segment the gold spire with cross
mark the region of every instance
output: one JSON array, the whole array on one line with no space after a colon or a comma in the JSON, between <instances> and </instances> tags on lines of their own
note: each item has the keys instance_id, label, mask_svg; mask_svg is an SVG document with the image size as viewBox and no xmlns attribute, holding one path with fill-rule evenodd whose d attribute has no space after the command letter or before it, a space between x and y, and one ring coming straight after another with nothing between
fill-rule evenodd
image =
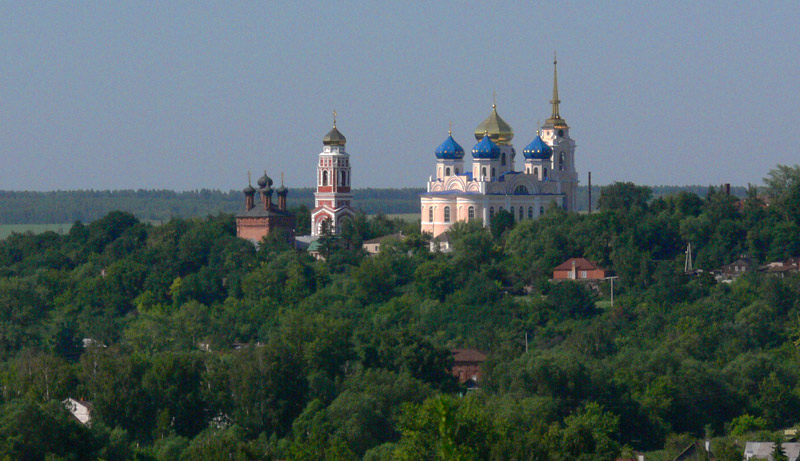
<instances>
[{"instance_id":1,"label":"gold spire with cross","mask_svg":"<svg viewBox=\"0 0 800 461\"><path fill-rule=\"evenodd\" d=\"M452 136L452 121L449 121L449 127L448 132L449 136Z\"/></svg>"},{"instance_id":2,"label":"gold spire with cross","mask_svg":"<svg viewBox=\"0 0 800 461\"><path fill-rule=\"evenodd\" d=\"M284 172L281 172L281 186L284 186Z\"/></svg>"},{"instance_id":3,"label":"gold spire with cross","mask_svg":"<svg viewBox=\"0 0 800 461\"><path fill-rule=\"evenodd\" d=\"M333 128L336 128L336 121L337 113L335 109L333 111Z\"/></svg>"},{"instance_id":4,"label":"gold spire with cross","mask_svg":"<svg viewBox=\"0 0 800 461\"><path fill-rule=\"evenodd\" d=\"M554 50L554 59L553 63L554 67L553 88L552 98L550 102L552 107L551 117L546 120L546 124L561 128L566 128L567 126L565 121L560 117L560 101L558 93L557 66L557 56Z\"/></svg>"},{"instance_id":5,"label":"gold spire with cross","mask_svg":"<svg viewBox=\"0 0 800 461\"><path fill-rule=\"evenodd\" d=\"M493 109L496 109L497 104L496 103L496 90L493 90L493 106L492 104Z\"/></svg>"},{"instance_id":6,"label":"gold spire with cross","mask_svg":"<svg viewBox=\"0 0 800 461\"><path fill-rule=\"evenodd\" d=\"M251 173L248 169L248 186L251 186Z\"/></svg>"}]
</instances>

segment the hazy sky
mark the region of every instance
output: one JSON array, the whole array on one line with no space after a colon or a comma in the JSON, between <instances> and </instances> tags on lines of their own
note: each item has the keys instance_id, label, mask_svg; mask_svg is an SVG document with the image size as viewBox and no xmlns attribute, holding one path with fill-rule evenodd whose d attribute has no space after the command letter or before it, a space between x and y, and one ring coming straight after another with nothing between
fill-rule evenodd
<instances>
[{"instance_id":1,"label":"hazy sky","mask_svg":"<svg viewBox=\"0 0 800 461\"><path fill-rule=\"evenodd\" d=\"M455 139L468 151L475 144L472 131L489 114L495 89L499 114L514 127L517 152L535 137L536 124L549 116L553 50L558 51L561 110L577 143L576 161L582 184L590 170L597 185L622 180L646 184L758 184L772 166L800 162L800 1L741 2L575 2L237 2L28 2L0 2L0 190L163 188L182 190L203 188L242 189L248 170L267 171L276 181L285 171L287 187L312 186L322 137L331 127L331 110L337 109L339 129L347 136L355 187L423 187L434 166L434 150L445 138L451 120Z\"/></svg>"}]
</instances>

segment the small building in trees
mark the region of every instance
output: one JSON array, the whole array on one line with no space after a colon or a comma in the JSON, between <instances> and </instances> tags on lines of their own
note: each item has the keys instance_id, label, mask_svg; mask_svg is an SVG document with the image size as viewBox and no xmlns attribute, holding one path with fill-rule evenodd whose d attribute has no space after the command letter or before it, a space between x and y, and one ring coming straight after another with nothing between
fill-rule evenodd
<instances>
[{"instance_id":1,"label":"small building in trees","mask_svg":"<svg viewBox=\"0 0 800 461\"><path fill-rule=\"evenodd\" d=\"M695 442L686 447L680 454L673 459L673 461L712 461L716 460L716 457L711 449L710 442L711 441L707 440L704 442Z\"/></svg>"},{"instance_id":2,"label":"small building in trees","mask_svg":"<svg viewBox=\"0 0 800 461\"><path fill-rule=\"evenodd\" d=\"M396 240L401 241L405 238L401 232L387 235L364 241L362 244L362 248L368 253L372 255L380 253L381 244L388 240Z\"/></svg>"},{"instance_id":3,"label":"small building in trees","mask_svg":"<svg viewBox=\"0 0 800 461\"><path fill-rule=\"evenodd\" d=\"M450 349L453 356L453 365L451 369L451 374L458 379L459 383L463 384L467 384L468 388L476 388L481 379L481 365L486 359L486 355L475 349Z\"/></svg>"},{"instance_id":4,"label":"small building in trees","mask_svg":"<svg viewBox=\"0 0 800 461\"><path fill-rule=\"evenodd\" d=\"M81 400L77 400L72 398L67 398L62 403L64 406L77 421L85 425L90 425L94 406L89 402Z\"/></svg>"},{"instance_id":5,"label":"small building in trees","mask_svg":"<svg viewBox=\"0 0 800 461\"><path fill-rule=\"evenodd\" d=\"M272 189L273 180L267 176L266 172L257 182L258 191L248 181L248 185L243 191L245 198L245 205L244 210L236 215L237 236L256 243L271 233L279 229L285 231L287 239L293 240L296 223L295 215L287 210L286 199L289 191L283 184L283 179L276 191ZM277 194L277 205L273 200L273 194ZM259 200L256 204L256 192L258 193Z\"/></svg>"},{"instance_id":6,"label":"small building in trees","mask_svg":"<svg viewBox=\"0 0 800 461\"><path fill-rule=\"evenodd\" d=\"M771 460L775 447L774 442L746 442L745 446L744 455L744 460ZM783 452L787 457L789 461L797 461L800 456L800 443L782 443Z\"/></svg>"},{"instance_id":7,"label":"small building in trees","mask_svg":"<svg viewBox=\"0 0 800 461\"><path fill-rule=\"evenodd\" d=\"M450 253L452 250L452 246L449 231L445 231L434 238L429 243L431 252L435 252L438 251L442 253Z\"/></svg>"},{"instance_id":8,"label":"small building in trees","mask_svg":"<svg viewBox=\"0 0 800 461\"><path fill-rule=\"evenodd\" d=\"M750 258L742 257L735 261L721 267L716 278L723 281L729 281L739 277L740 276L755 269L754 263Z\"/></svg>"},{"instance_id":9,"label":"small building in trees","mask_svg":"<svg viewBox=\"0 0 800 461\"><path fill-rule=\"evenodd\" d=\"M555 268L553 272L553 280L572 280L599 281L611 276L611 271L602 268L584 258L571 258L566 261Z\"/></svg>"}]
</instances>

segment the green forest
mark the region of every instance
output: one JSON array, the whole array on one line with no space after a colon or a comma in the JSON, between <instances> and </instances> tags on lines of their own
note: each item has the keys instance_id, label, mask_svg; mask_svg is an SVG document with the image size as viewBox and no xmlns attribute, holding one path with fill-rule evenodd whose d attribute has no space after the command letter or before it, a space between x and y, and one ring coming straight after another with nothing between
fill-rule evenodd
<instances>
[{"instance_id":1,"label":"green forest","mask_svg":"<svg viewBox=\"0 0 800 461\"><path fill-rule=\"evenodd\" d=\"M343 229L341 239L324 238L324 261L288 246L285 236L273 232L257 246L236 237L232 214L213 214L203 218L174 218L157 225L128 211L113 211L89 223L75 222L63 236L54 232L14 234L0 242L0 459L279 460L610 460L646 451L649 460L670 460L691 442L709 437L718 460L742 460L744 440L771 440L800 422L800 276L749 272L728 283L718 283L710 272L744 255L762 264L800 255L800 167L777 166L760 189L751 186L741 199L711 187L699 194L685 191L655 197L652 188L620 182L602 188L595 213L568 213L554 206L540 219L517 222L506 212L497 213L489 225L457 223L451 231L452 253L431 252L417 224L361 213ZM579 255L617 273L612 307L608 284L596 291L579 282L549 282L554 266ZM468 391L450 375L451 348L475 348L487 353L480 389ZM61 402L68 397L93 403L92 425L85 426L72 419ZM383 243L379 255L369 256L359 248L364 240L401 231L406 238ZM685 248L691 241L697 275L684 273Z\"/></svg>"},{"instance_id":2,"label":"green forest","mask_svg":"<svg viewBox=\"0 0 800 461\"><path fill-rule=\"evenodd\" d=\"M106 191L83 190L39 192L31 191L0 191L0 225L17 224L63 224L78 221L86 223L99 219L113 211L127 211L143 221L162 223L173 218L188 218L220 213L235 213L243 209L244 197L240 191L224 191L206 189L179 192L168 190L139 190L104 190ZM407 214L419 212L419 195L425 191L421 188L384 189L376 188L357 188L353 190L354 207L368 215L383 214ZM289 207L297 210L314 208L313 188L299 188L289 190ZM683 191L704 194L706 186L657 186L652 188L654 198ZM587 186L579 186L577 192L578 211L588 210L589 195ZM744 198L745 187L733 187L731 193ZM595 186L595 193L592 198L593 206L596 210L599 188Z\"/></svg>"}]
</instances>

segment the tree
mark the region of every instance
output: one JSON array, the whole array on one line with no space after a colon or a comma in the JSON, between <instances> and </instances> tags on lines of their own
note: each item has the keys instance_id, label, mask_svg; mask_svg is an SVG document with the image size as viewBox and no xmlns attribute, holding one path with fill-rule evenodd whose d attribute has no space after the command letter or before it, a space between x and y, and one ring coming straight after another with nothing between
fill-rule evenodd
<instances>
[{"instance_id":1,"label":"tree","mask_svg":"<svg viewBox=\"0 0 800 461\"><path fill-rule=\"evenodd\" d=\"M785 452L784 447L783 449L782 439L779 437L775 439L772 453L771 454L772 461L789 461L789 459Z\"/></svg>"},{"instance_id":2,"label":"tree","mask_svg":"<svg viewBox=\"0 0 800 461\"><path fill-rule=\"evenodd\" d=\"M763 179L766 186L766 191L769 196L776 199L780 199L786 195L794 185L800 184L800 165L791 166L779 164L768 172L768 176Z\"/></svg>"},{"instance_id":3,"label":"tree","mask_svg":"<svg viewBox=\"0 0 800 461\"><path fill-rule=\"evenodd\" d=\"M499 240L507 230L513 229L515 217L508 211L503 209L499 211L492 217L490 225L492 234L494 238Z\"/></svg>"},{"instance_id":4,"label":"tree","mask_svg":"<svg viewBox=\"0 0 800 461\"><path fill-rule=\"evenodd\" d=\"M647 210L647 204L653 191L648 187L644 186L638 186L630 182L614 182L613 184L602 188L598 204L599 209L605 211L615 210L622 211L630 211L636 209L643 210Z\"/></svg>"}]
</instances>

